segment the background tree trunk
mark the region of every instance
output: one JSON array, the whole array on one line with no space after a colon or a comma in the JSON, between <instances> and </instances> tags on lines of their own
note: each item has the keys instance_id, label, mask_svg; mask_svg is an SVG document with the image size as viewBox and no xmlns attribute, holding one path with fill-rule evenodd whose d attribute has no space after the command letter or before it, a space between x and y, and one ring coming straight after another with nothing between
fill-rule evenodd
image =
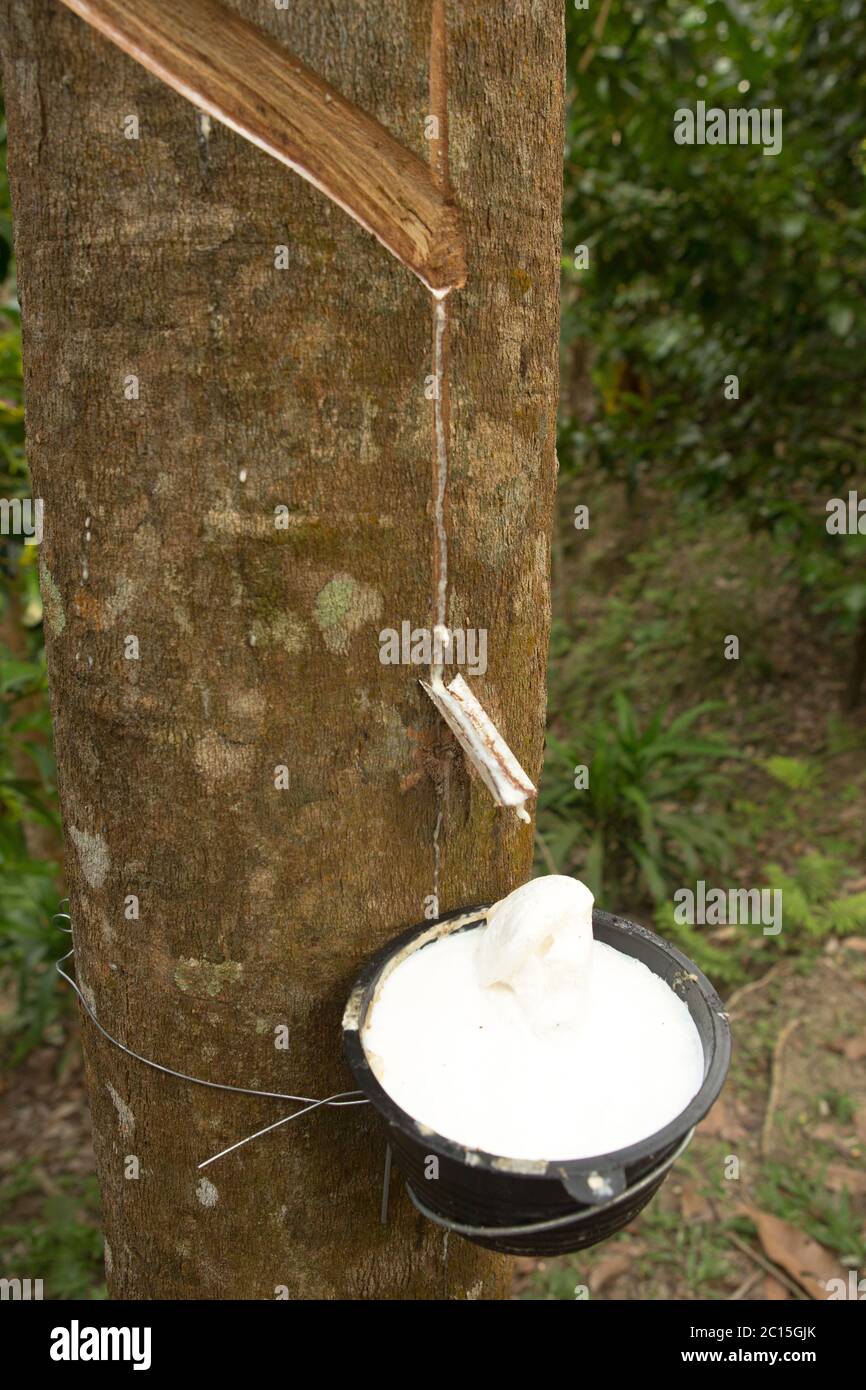
<instances>
[{"instance_id":1,"label":"background tree trunk","mask_svg":"<svg viewBox=\"0 0 866 1390\"><path fill-rule=\"evenodd\" d=\"M325 198L229 131L209 122L52 0L3 0L10 156L24 316L29 450L35 495L44 497L43 589L67 860L80 979L104 1026L147 1056L209 1078L324 1097L350 1085L338 1040L342 1005L359 962L399 929L421 919L434 885L434 838L439 815L440 909L498 897L529 876L533 834L470 782L412 668L379 664L379 629L431 623L431 566L431 303L420 283ZM450 623L489 630L489 671L473 685L534 780L542 757L557 368L563 46L562 0L466 1L447 5L451 180L466 223L470 282L450 300ZM445 1266L443 1233L415 1214L395 1178L389 1226L379 1226L383 1144L368 1109L318 1111L197 1173L201 1159L282 1113L279 1104L205 1091L155 1073L110 1046L85 1022L84 1040L105 1219L110 1293L123 1298L315 1298L499 1297L510 1263L454 1239ZM426 0L295 0L286 12L248 0L234 7L291 44L310 65L427 159L422 125L430 108L431 4ZM275 269L274 246L288 245L289 269ZM274 1048L278 1025L290 1028L289 1051ZM139 377L140 399L124 398L128 375ZM127 896L140 899L140 920L126 920ZM123 136L128 115L140 120L138 140ZM288 790L274 787L278 765L289 766ZM277 505L289 507L288 529L274 527ZM426 774L403 791L400 783L423 765Z\"/></svg>"}]
</instances>

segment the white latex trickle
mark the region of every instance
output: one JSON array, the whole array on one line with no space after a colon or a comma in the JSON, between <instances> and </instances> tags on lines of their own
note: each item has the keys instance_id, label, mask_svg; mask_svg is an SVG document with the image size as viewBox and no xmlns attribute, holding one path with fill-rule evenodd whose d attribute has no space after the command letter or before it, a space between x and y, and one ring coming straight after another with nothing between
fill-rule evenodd
<instances>
[{"instance_id":1,"label":"white latex trickle","mask_svg":"<svg viewBox=\"0 0 866 1390\"><path fill-rule=\"evenodd\" d=\"M441 643L441 634L447 633L448 545L445 523L445 499L448 482L448 447L443 417L444 368L443 357L443 343L447 320L444 297L435 304L434 367L435 396L433 400L436 461L435 482L433 501L434 523L434 553L437 558L437 582L434 596L435 630ZM442 652L440 647L431 671L431 679L443 680Z\"/></svg>"}]
</instances>

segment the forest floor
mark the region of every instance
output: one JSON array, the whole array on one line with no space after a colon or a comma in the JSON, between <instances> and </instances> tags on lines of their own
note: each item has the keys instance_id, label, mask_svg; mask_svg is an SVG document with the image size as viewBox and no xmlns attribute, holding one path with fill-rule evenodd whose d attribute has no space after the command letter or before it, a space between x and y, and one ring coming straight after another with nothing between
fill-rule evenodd
<instances>
[{"instance_id":1,"label":"forest floor","mask_svg":"<svg viewBox=\"0 0 866 1390\"><path fill-rule=\"evenodd\" d=\"M0 1276L42 1278L46 1299L105 1298L102 1239L99 1224L100 1203L91 1138L90 1115L77 1028L70 1012L62 1046L39 1046L16 1067L0 1074Z\"/></svg>"},{"instance_id":2,"label":"forest floor","mask_svg":"<svg viewBox=\"0 0 866 1390\"><path fill-rule=\"evenodd\" d=\"M554 626L551 663L551 721L581 762L579 732L622 689L646 722L660 709L666 718L707 699L720 702L712 726L725 732L741 756L715 806L731 830L731 863L707 883L783 887L783 928L777 937L743 925L695 928L677 942L710 974L732 1014L732 1067L721 1097L656 1197L626 1232L599 1247L559 1260L519 1261L514 1296L525 1299L775 1299L827 1297L826 1281L866 1274L866 928L866 716L840 712L849 652L844 638L789 578L783 553L732 516L701 517L649 495L630 505L618 487L563 481L561 523L555 554ZM652 924L654 908L637 883L626 881L602 904ZM568 528L573 505L590 491L601 524L578 538ZM723 660L723 637L732 633L740 637L740 660ZM579 856L556 868L581 875Z\"/></svg>"},{"instance_id":3,"label":"forest floor","mask_svg":"<svg viewBox=\"0 0 866 1390\"><path fill-rule=\"evenodd\" d=\"M825 617L811 613L770 544L746 533L735 519L698 517L659 498L629 506L617 490L593 483L595 529L577 538L567 524L580 490L566 479L561 488L563 520L556 546L551 675L552 723L579 750L581 729L623 689L643 720L659 710L672 714L710 697L722 703L718 722L742 754L720 809L730 825L735 858L722 883L784 885L785 929L776 937L743 927L704 928L685 947L712 977L731 1010L735 1054L723 1094L657 1196L628 1230L598 1248L558 1260L517 1261L513 1296L522 1299L779 1299L827 1296L827 1281L866 1271L866 1012L866 922L845 909L866 889L866 717L839 714L847 651ZM88 1109L75 1024L68 1009L54 1027L55 1045L41 1045L0 1078L0 1273L41 1272L48 1297L105 1297ZM602 904L653 925L653 904L634 881L611 887ZM721 638L739 634L741 660L724 662ZM581 874L580 843L563 871Z\"/></svg>"},{"instance_id":4,"label":"forest floor","mask_svg":"<svg viewBox=\"0 0 866 1390\"><path fill-rule=\"evenodd\" d=\"M601 1246L565 1258L518 1262L514 1293L522 1299L775 1300L822 1298L849 1285L849 1270L863 1271L866 1223L866 1071L866 938L848 938L840 947L834 941L806 973L792 960L784 960L730 998L735 1057L722 1095L654 1200L627 1230Z\"/></svg>"}]
</instances>

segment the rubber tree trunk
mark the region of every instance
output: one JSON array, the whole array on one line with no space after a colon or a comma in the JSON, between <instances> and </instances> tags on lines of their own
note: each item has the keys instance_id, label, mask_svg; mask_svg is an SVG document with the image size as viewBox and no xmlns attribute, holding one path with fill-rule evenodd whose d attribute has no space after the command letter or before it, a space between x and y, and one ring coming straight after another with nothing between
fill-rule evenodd
<instances>
[{"instance_id":1,"label":"rubber tree trunk","mask_svg":"<svg viewBox=\"0 0 866 1390\"><path fill-rule=\"evenodd\" d=\"M3 0L10 153L25 331L27 421L34 493L45 500L42 585L78 974L102 1024L144 1055L202 1077L319 1097L347 1088L338 1027L351 977L370 951L426 913L437 870L441 910L501 896L530 875L533 835L473 781L417 681L423 669L380 663L379 630L431 624L431 301L422 286L340 210L261 152L196 112L51 0ZM469 284L450 300L450 624L488 630L488 671L470 682L535 780L542 757L555 456L563 50L562 0L464 0L447 6L451 181L468 231ZM84 1042L104 1212L110 1292L120 1298L496 1298L506 1292L510 1263L453 1238L416 1216L395 1176L388 1226L379 1223L384 1145L368 1109L318 1111L197 1172L199 1161L287 1111L281 1104L210 1092L154 1072L110 1045L85 1021ZM236 4L426 159L425 116L431 111L431 4L424 0L296 0L285 10L248 1Z\"/></svg>"}]
</instances>

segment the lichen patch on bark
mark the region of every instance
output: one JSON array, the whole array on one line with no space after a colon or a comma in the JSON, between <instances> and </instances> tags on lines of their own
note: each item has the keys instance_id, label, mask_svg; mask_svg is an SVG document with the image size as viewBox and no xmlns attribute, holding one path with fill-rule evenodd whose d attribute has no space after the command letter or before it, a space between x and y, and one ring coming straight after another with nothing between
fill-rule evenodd
<instances>
[{"instance_id":1,"label":"lichen patch on bark","mask_svg":"<svg viewBox=\"0 0 866 1390\"><path fill-rule=\"evenodd\" d=\"M111 1082L107 1082L106 1087L117 1112L122 1138L131 1138L134 1134L136 1122L134 1114L131 1108L118 1092Z\"/></svg>"},{"instance_id":2,"label":"lichen patch on bark","mask_svg":"<svg viewBox=\"0 0 866 1390\"><path fill-rule=\"evenodd\" d=\"M354 633L366 624L377 621L383 609L383 601L381 593L371 586L354 579L351 575L343 573L335 576L318 592L314 607L314 617L328 650L335 654L345 655L348 651L350 640Z\"/></svg>"},{"instance_id":3,"label":"lichen patch on bark","mask_svg":"<svg viewBox=\"0 0 866 1390\"><path fill-rule=\"evenodd\" d=\"M44 621L51 636L56 638L62 635L66 625L66 617L61 594L55 581L46 564L42 561L40 568L41 589L43 604Z\"/></svg>"},{"instance_id":4,"label":"lichen patch on bark","mask_svg":"<svg viewBox=\"0 0 866 1390\"><path fill-rule=\"evenodd\" d=\"M108 843L102 835L95 834L70 826L68 832L77 852L83 875L90 887L97 890L102 887L108 874L111 860Z\"/></svg>"},{"instance_id":5,"label":"lichen patch on bark","mask_svg":"<svg viewBox=\"0 0 866 1390\"><path fill-rule=\"evenodd\" d=\"M218 1190L214 1184L203 1176L199 1181L196 1188L196 1195L198 1200L201 1205L207 1208L213 1208L217 1203L219 1198L219 1194Z\"/></svg>"},{"instance_id":6,"label":"lichen patch on bark","mask_svg":"<svg viewBox=\"0 0 866 1390\"><path fill-rule=\"evenodd\" d=\"M217 962L188 958L179 961L174 973L174 981L182 992L212 997L220 995L225 987L239 984L243 975L243 963L231 961Z\"/></svg>"},{"instance_id":7,"label":"lichen patch on bark","mask_svg":"<svg viewBox=\"0 0 866 1390\"><path fill-rule=\"evenodd\" d=\"M301 651L307 640L307 630L303 621L290 611L280 611L267 618L258 618L253 621L250 633L251 644L260 647L278 646L292 656Z\"/></svg>"}]
</instances>

